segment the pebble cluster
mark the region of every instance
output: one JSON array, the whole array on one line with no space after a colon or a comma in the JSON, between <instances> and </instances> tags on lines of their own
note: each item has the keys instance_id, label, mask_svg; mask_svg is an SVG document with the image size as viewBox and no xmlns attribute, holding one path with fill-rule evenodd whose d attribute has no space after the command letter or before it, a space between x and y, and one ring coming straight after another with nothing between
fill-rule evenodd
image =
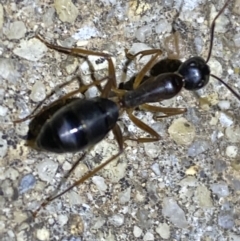
<instances>
[{"instance_id":1,"label":"pebble cluster","mask_svg":"<svg viewBox=\"0 0 240 241\"><path fill-rule=\"evenodd\" d=\"M126 60L125 49L133 54L142 50L158 48L163 49L163 57L176 54L174 43L175 36L171 33L173 20L177 16L174 26L178 33L179 55L183 60L195 55L207 57L209 42L209 29L212 20L225 1L214 1L180 0L172 1L102 0L98 1L46 0L23 0L0 3L0 121L0 240L5 241L38 241L59 240L63 241L102 240L106 241L133 240L153 241L158 240L202 240L235 241L240 240L240 203L239 199L240 183L239 165L240 131L239 121L240 111L240 103L225 87L212 78L207 88L192 94L185 90L176 98L160 103L166 107L183 107L189 110L183 115L155 121L155 114L137 110L135 115L157 131L162 137L159 142L141 144L130 140L126 141L124 154L87 181L41 209L35 219L31 214L58 186L64 175L80 157L82 153L58 155L34 150L25 144L29 121L13 124L14 120L26 117L55 87L56 93L47 103L78 87L78 76L85 85L91 82L93 72L97 80L107 75L107 61L99 57L89 56L85 59L62 54L48 49L35 35L39 33L47 40L66 47L72 46L110 53L115 66L118 82L128 79L138 71L151 57L138 58L130 65L127 74L122 71ZM209 62L212 73L220 77L240 93L240 56L240 0L233 0L217 22L212 57ZM117 152L117 145L111 132L103 141L93 147L61 188L64 189L91 169ZM124 135L145 136L144 132L139 130L124 113L118 121ZM84 94L88 99L99 94L97 88L92 87ZM59 89L58 85L72 80L71 84Z\"/></svg>"}]
</instances>

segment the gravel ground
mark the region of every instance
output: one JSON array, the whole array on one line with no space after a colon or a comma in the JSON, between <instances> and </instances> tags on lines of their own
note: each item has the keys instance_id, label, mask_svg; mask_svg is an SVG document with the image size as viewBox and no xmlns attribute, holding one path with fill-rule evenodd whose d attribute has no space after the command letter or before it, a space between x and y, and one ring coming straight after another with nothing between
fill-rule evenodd
<instances>
[{"instance_id":1,"label":"gravel ground","mask_svg":"<svg viewBox=\"0 0 240 241\"><path fill-rule=\"evenodd\" d=\"M118 240L198 240L211 241L240 240L240 210L239 195L240 187L239 144L240 140L239 111L240 102L222 85L216 80L212 79L207 87L195 93L184 90L176 98L160 103L167 107L183 107L189 110L185 114L154 121L153 113L137 110L135 115L157 131L162 137L159 142L140 144L133 141L126 141L124 154L84 183L58 198L40 210L35 219L31 214L58 185L63 176L80 157L82 153L70 154L54 154L34 150L25 144L30 119L21 123L13 124L14 120L25 117L51 90L56 89L56 94L47 103L78 87L78 80L62 88L57 88L60 84L80 78L85 85L94 78L99 79L108 74L106 60L97 58L102 64L90 69L86 59L67 55L48 49L42 42L35 38L37 31L46 41L67 47L75 46L96 51L106 51L113 55L118 83L129 78L145 64L148 58L138 59L131 64L127 73L122 73L126 60L125 49L135 52L151 48L159 48L163 50L163 57L177 55L173 43L172 25L177 32L179 51L178 56L183 60L196 55L206 58L209 47L209 30L211 21L224 4L223 0L184 0L163 0L129 1L101 0L97 1L73 0L50 1L28 0L14 1L2 0L0 4L0 84L0 157L0 234L1 240L60 240L64 241L97 240L113 241ZM239 76L240 72L240 0L231 1L217 23L212 55L209 63L212 73L223 79L238 92L240 92ZM111 132L104 140L90 150L74 172L63 185L62 190L78 179L87 171L113 155L117 150L117 145ZM147 135L132 123L125 113L120 118L119 123L124 135L141 136ZM85 94L88 99L98 94L97 88L90 88Z\"/></svg>"}]
</instances>

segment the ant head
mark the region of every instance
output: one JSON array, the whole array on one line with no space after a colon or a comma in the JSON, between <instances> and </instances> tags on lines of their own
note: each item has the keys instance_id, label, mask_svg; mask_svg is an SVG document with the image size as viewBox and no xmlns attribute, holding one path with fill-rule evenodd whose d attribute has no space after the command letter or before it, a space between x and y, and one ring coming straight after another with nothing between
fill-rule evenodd
<instances>
[{"instance_id":1,"label":"ant head","mask_svg":"<svg viewBox=\"0 0 240 241\"><path fill-rule=\"evenodd\" d=\"M205 60L203 58L199 57L193 57L183 62L185 63L182 63L177 72L183 77L185 84L185 89L190 90L198 90L205 86L209 82L210 70L209 66L207 65Z\"/></svg>"}]
</instances>

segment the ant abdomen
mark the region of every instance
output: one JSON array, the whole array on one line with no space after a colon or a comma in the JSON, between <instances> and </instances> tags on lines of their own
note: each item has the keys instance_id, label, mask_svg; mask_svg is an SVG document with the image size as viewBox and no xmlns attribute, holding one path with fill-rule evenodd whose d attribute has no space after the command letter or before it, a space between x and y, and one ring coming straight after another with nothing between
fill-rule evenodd
<instances>
[{"instance_id":1,"label":"ant abdomen","mask_svg":"<svg viewBox=\"0 0 240 241\"><path fill-rule=\"evenodd\" d=\"M91 99L76 99L58 110L51 118L51 119L44 124L35 140L37 148L48 151L57 153L74 152L80 151L97 143L104 138L109 131L115 126L119 115L119 110L117 104L108 99L99 97Z\"/></svg>"}]
</instances>

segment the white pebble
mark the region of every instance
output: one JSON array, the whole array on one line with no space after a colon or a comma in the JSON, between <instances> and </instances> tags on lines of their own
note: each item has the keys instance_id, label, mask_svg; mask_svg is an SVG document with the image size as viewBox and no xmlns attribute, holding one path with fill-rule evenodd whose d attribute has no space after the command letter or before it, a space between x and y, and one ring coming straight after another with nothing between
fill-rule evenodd
<instances>
[{"instance_id":1,"label":"white pebble","mask_svg":"<svg viewBox=\"0 0 240 241\"><path fill-rule=\"evenodd\" d=\"M52 182L53 179L58 167L58 164L51 160L48 160L44 161L40 162L42 163L37 164L37 168L39 177L42 181Z\"/></svg>"},{"instance_id":2,"label":"white pebble","mask_svg":"<svg viewBox=\"0 0 240 241\"><path fill-rule=\"evenodd\" d=\"M116 227L121 227L119 226L123 225L124 221L124 216L121 214L114 214L116 215L111 215L113 216L109 217L109 221L112 225Z\"/></svg>"},{"instance_id":3,"label":"white pebble","mask_svg":"<svg viewBox=\"0 0 240 241\"><path fill-rule=\"evenodd\" d=\"M8 147L7 142L4 138L3 140L2 137L3 133L1 131L0 134L0 157L3 158L7 153Z\"/></svg>"},{"instance_id":4,"label":"white pebble","mask_svg":"<svg viewBox=\"0 0 240 241\"><path fill-rule=\"evenodd\" d=\"M154 163L151 167L151 168L156 175L159 176L161 175L160 168L159 169L159 164L158 163Z\"/></svg>"},{"instance_id":5,"label":"white pebble","mask_svg":"<svg viewBox=\"0 0 240 241\"><path fill-rule=\"evenodd\" d=\"M240 46L240 33L238 33L234 35L233 38L233 39L235 46L239 48Z\"/></svg>"},{"instance_id":6,"label":"white pebble","mask_svg":"<svg viewBox=\"0 0 240 241\"><path fill-rule=\"evenodd\" d=\"M237 156L238 150L237 146L228 146L226 149L226 155L231 158L235 158Z\"/></svg>"},{"instance_id":7,"label":"white pebble","mask_svg":"<svg viewBox=\"0 0 240 241\"><path fill-rule=\"evenodd\" d=\"M62 226L64 226L68 221L68 216L66 215L59 215L58 218L58 223Z\"/></svg>"},{"instance_id":8,"label":"white pebble","mask_svg":"<svg viewBox=\"0 0 240 241\"><path fill-rule=\"evenodd\" d=\"M160 19L162 20L158 22L155 27L155 31L157 34L161 34L166 32L170 32L172 28L171 24L165 19Z\"/></svg>"},{"instance_id":9,"label":"white pebble","mask_svg":"<svg viewBox=\"0 0 240 241\"><path fill-rule=\"evenodd\" d=\"M107 190L107 185L105 183L105 179L102 177L98 176L94 176L93 178L92 176L92 181L97 187L99 191L103 191L103 192Z\"/></svg>"},{"instance_id":10,"label":"white pebble","mask_svg":"<svg viewBox=\"0 0 240 241\"><path fill-rule=\"evenodd\" d=\"M144 235L143 240L146 241L153 241L154 239L154 235L152 233L148 232Z\"/></svg>"},{"instance_id":11,"label":"white pebble","mask_svg":"<svg viewBox=\"0 0 240 241\"><path fill-rule=\"evenodd\" d=\"M62 166L63 170L66 171L70 170L72 166L68 161L65 161Z\"/></svg>"},{"instance_id":12,"label":"white pebble","mask_svg":"<svg viewBox=\"0 0 240 241\"><path fill-rule=\"evenodd\" d=\"M85 93L86 98L88 98L88 99L96 97L98 93L98 90L96 86L93 86L89 88L88 89Z\"/></svg>"},{"instance_id":13,"label":"white pebble","mask_svg":"<svg viewBox=\"0 0 240 241\"><path fill-rule=\"evenodd\" d=\"M8 112L8 108L3 106L0 106L0 116L6 116L7 112Z\"/></svg>"},{"instance_id":14,"label":"white pebble","mask_svg":"<svg viewBox=\"0 0 240 241\"><path fill-rule=\"evenodd\" d=\"M225 113L224 112L220 112L219 119L220 122L223 127L228 127L232 125L233 123L233 118Z\"/></svg>"},{"instance_id":15,"label":"white pebble","mask_svg":"<svg viewBox=\"0 0 240 241\"><path fill-rule=\"evenodd\" d=\"M143 26L137 29L135 35L136 38L141 42L145 42L146 38L147 37L151 35L152 33L152 28L151 24L150 26L148 25L144 25L146 26Z\"/></svg>"},{"instance_id":16,"label":"white pebble","mask_svg":"<svg viewBox=\"0 0 240 241\"><path fill-rule=\"evenodd\" d=\"M50 235L49 230L45 229L47 228L41 228L43 229L38 229L36 233L37 238L42 241L49 240L50 239Z\"/></svg>"},{"instance_id":17,"label":"white pebble","mask_svg":"<svg viewBox=\"0 0 240 241\"><path fill-rule=\"evenodd\" d=\"M135 224L133 231L133 233L136 238L140 237L142 233L142 229L141 229L137 226Z\"/></svg>"},{"instance_id":18,"label":"white pebble","mask_svg":"<svg viewBox=\"0 0 240 241\"><path fill-rule=\"evenodd\" d=\"M158 227L157 226L156 231L161 237L161 238L165 239L169 239L170 237L170 228L168 224L164 223L160 223Z\"/></svg>"},{"instance_id":19,"label":"white pebble","mask_svg":"<svg viewBox=\"0 0 240 241\"><path fill-rule=\"evenodd\" d=\"M120 193L119 194L119 201L121 204L125 204L125 203L129 202L131 194L131 187L128 188L122 192Z\"/></svg>"},{"instance_id":20,"label":"white pebble","mask_svg":"<svg viewBox=\"0 0 240 241\"><path fill-rule=\"evenodd\" d=\"M221 110L228 110L230 107L230 102L226 100L221 100L223 101L219 101L218 105Z\"/></svg>"},{"instance_id":21,"label":"white pebble","mask_svg":"<svg viewBox=\"0 0 240 241\"><path fill-rule=\"evenodd\" d=\"M162 213L164 217L168 217L169 219L173 224L174 225L179 228L186 228L188 225L188 223L186 219L185 214L184 212L173 198L164 198L163 201L162 208L163 206Z\"/></svg>"},{"instance_id":22,"label":"white pebble","mask_svg":"<svg viewBox=\"0 0 240 241\"><path fill-rule=\"evenodd\" d=\"M30 96L31 100L33 100L35 102L39 102L43 100L46 96L46 92L44 84L40 81L36 81L36 82L33 86Z\"/></svg>"},{"instance_id":23,"label":"white pebble","mask_svg":"<svg viewBox=\"0 0 240 241\"><path fill-rule=\"evenodd\" d=\"M27 40L22 40L18 46L13 50L14 54L15 54L20 57L26 59L30 61L37 61L43 57L43 56L47 51L48 50L45 44L44 44L39 40L35 38L32 38L32 39L25 41Z\"/></svg>"},{"instance_id":24,"label":"white pebble","mask_svg":"<svg viewBox=\"0 0 240 241\"><path fill-rule=\"evenodd\" d=\"M144 148L146 155L150 157L151 159L154 158L158 157L159 155L159 147L153 143L144 143Z\"/></svg>"}]
</instances>

